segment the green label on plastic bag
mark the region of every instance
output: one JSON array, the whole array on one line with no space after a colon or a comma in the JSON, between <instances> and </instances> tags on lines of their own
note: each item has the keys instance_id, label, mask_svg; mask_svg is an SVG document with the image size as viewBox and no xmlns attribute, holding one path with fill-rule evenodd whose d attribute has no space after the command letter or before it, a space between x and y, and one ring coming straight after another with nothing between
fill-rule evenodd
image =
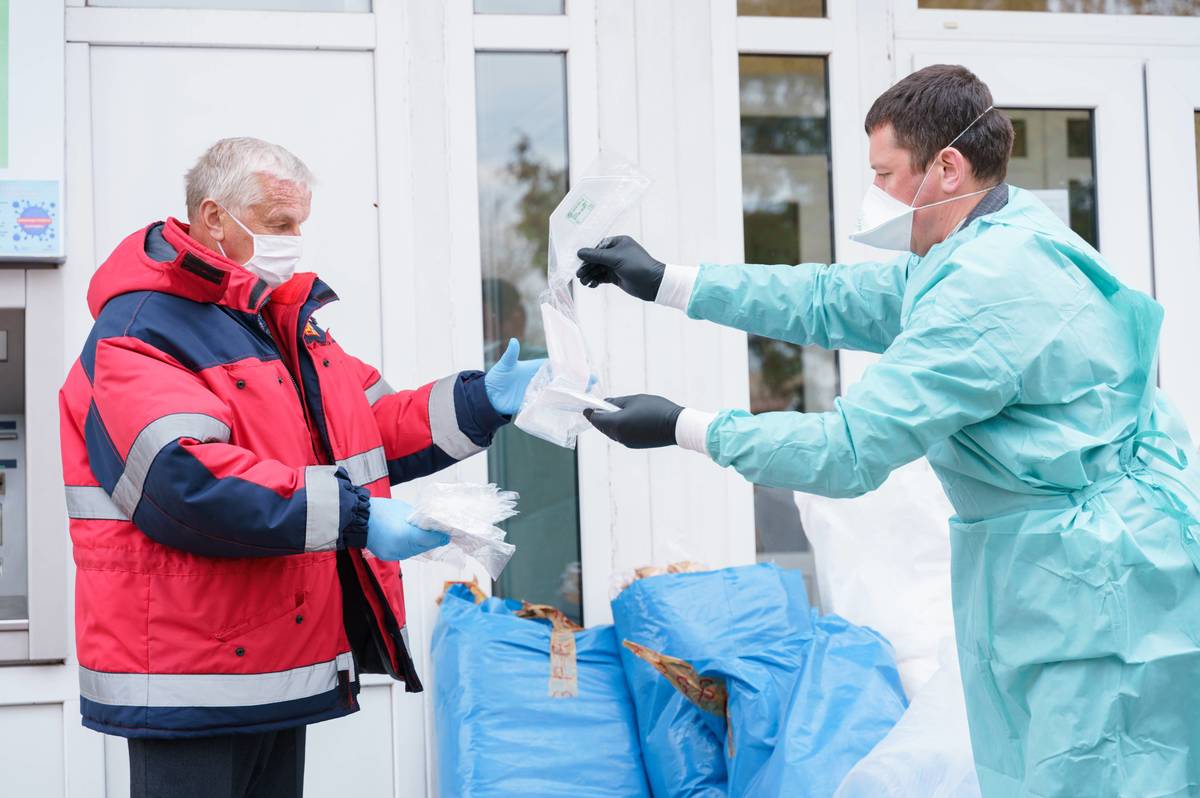
<instances>
[{"instance_id":1,"label":"green label on plastic bag","mask_svg":"<svg viewBox=\"0 0 1200 798\"><path fill-rule=\"evenodd\" d=\"M567 219L576 224L582 224L588 217L595 207L595 204L587 198L583 196L567 214Z\"/></svg>"}]
</instances>

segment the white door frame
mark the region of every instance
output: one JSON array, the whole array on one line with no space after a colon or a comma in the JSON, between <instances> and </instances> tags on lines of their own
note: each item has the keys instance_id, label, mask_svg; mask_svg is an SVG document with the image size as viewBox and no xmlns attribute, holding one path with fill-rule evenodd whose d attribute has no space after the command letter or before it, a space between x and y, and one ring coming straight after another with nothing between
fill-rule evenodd
<instances>
[{"instance_id":1,"label":"white door frame","mask_svg":"<svg viewBox=\"0 0 1200 798\"><path fill-rule=\"evenodd\" d=\"M1200 313L1196 312L1200 294L1200 203L1198 199L1195 114L1200 108L1200 52L1188 57L1151 57L1146 64L1147 147L1149 156L1156 294L1166 311L1160 347L1160 382L1170 398L1183 413L1196 444L1200 435L1200 372L1197 368L1196 342L1200 340Z\"/></svg>"},{"instance_id":2,"label":"white door frame","mask_svg":"<svg viewBox=\"0 0 1200 798\"><path fill-rule=\"evenodd\" d=\"M563 53L566 61L566 95L569 179L575 180L599 154L597 82L596 11L594 0L570 0L563 15L523 15L471 14L471 43L452 55L454 67L448 89L454 96L475 98L475 54L481 52L524 52ZM611 544L611 483L609 476L608 445L594 435L581 435L577 450L580 552L583 575L583 611L586 623L592 624L608 616L607 578ZM470 135L457 142L455 150L467 168L461 183L462 214L472 213L473 222L464 232L470 254L463 256L473 269L473 300L479 305L478 286L482 277L478 217L478 168L474 102L466 103L458 122ZM603 305L581 292L577 297L580 322L589 337L594 356L601 362L606 362L605 322ZM478 360L482 361L482 327L471 344ZM456 0L470 11L470 2ZM481 304L475 314L482 319Z\"/></svg>"},{"instance_id":3,"label":"white door frame","mask_svg":"<svg viewBox=\"0 0 1200 798\"><path fill-rule=\"evenodd\" d=\"M1039 43L1052 45L1056 48L1074 45L1100 45L1195 46L1200 40L1200 17L1175 17L1146 15L918 9L919 0L892 0L896 38L933 39L945 44L959 41L1006 43Z\"/></svg>"}]
</instances>

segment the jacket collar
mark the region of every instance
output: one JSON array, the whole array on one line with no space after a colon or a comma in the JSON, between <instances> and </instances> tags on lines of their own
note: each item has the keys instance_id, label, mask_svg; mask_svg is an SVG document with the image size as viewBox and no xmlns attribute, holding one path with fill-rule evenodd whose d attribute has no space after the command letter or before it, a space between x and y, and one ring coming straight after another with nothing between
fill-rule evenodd
<instances>
[{"instance_id":1,"label":"jacket collar","mask_svg":"<svg viewBox=\"0 0 1200 798\"><path fill-rule=\"evenodd\" d=\"M213 288L202 289L203 297L191 297L203 301L211 302L245 312L258 312L273 292L268 284L246 269L223 255L204 246L191 237L188 225L172 217L167 219L162 229L163 239L177 251L171 266L210 284Z\"/></svg>"},{"instance_id":2,"label":"jacket collar","mask_svg":"<svg viewBox=\"0 0 1200 798\"><path fill-rule=\"evenodd\" d=\"M272 305L292 308L295 314L310 300L315 303L311 311L337 297L332 291L312 273L299 273L273 290L262 280L242 266L204 246L190 236L188 225L174 218L169 218L164 222L156 222L126 237L93 275L88 292L89 307L95 319L109 300L122 294L139 291L156 291L200 302L216 304L241 312L258 313L271 300Z\"/></svg>"}]
</instances>

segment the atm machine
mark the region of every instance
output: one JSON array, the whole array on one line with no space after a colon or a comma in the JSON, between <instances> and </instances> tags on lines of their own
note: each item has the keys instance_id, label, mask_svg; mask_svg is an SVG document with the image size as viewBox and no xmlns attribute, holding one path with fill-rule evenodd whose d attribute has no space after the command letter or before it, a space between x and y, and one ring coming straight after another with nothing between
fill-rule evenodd
<instances>
[{"instance_id":1,"label":"atm machine","mask_svg":"<svg viewBox=\"0 0 1200 798\"><path fill-rule=\"evenodd\" d=\"M26 417L26 320L29 278L37 270L53 269L65 259L64 211L65 39L64 4L39 0L0 0L0 89L0 660L11 660L10 654L24 650L16 659L27 659L29 643L13 644L18 636L3 633L30 629L29 601L30 569L27 524L27 492L31 488L39 494L55 495L55 486L28 485ZM30 314L63 314L65 308L42 292L39 306ZM53 392L40 387L29 402L55 403ZM56 646L43 643L40 652L54 651ZM63 534L58 529L45 529L38 533ZM52 603L66 599L56 595L48 598ZM57 552L60 540L46 548ZM48 567L61 567L58 562L48 562Z\"/></svg>"},{"instance_id":2,"label":"atm machine","mask_svg":"<svg viewBox=\"0 0 1200 798\"><path fill-rule=\"evenodd\" d=\"M27 557L24 404L24 310L0 309L0 629L15 624L23 624L28 618L28 564Z\"/></svg>"},{"instance_id":3,"label":"atm machine","mask_svg":"<svg viewBox=\"0 0 1200 798\"><path fill-rule=\"evenodd\" d=\"M27 619L27 577L25 488L23 415L0 414L0 622Z\"/></svg>"}]
</instances>

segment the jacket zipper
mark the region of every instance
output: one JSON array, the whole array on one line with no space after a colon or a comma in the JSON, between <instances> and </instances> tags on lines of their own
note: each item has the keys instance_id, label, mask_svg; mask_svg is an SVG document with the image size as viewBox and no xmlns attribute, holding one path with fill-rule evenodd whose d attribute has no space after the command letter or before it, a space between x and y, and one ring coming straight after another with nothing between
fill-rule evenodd
<instances>
[{"instance_id":1,"label":"jacket zipper","mask_svg":"<svg viewBox=\"0 0 1200 798\"><path fill-rule=\"evenodd\" d=\"M331 300L336 298L332 291L327 291L315 299L317 303L308 314L299 320L296 330L297 359L307 355L311 361L311 353L307 351L303 332L311 320L316 311L328 304ZM337 463L333 453L328 429L317 428L315 417L311 419L310 428L317 437L318 442L327 455L327 462L331 464ZM307 404L303 404L307 415L308 409ZM297 384L293 376L293 384Z\"/></svg>"},{"instance_id":2,"label":"jacket zipper","mask_svg":"<svg viewBox=\"0 0 1200 798\"><path fill-rule=\"evenodd\" d=\"M280 355L280 359L283 364L303 409L304 409L304 399L298 383L295 378L290 369L287 367L281 347L279 347L261 313L256 313L256 319L260 328L272 345Z\"/></svg>"},{"instance_id":3,"label":"jacket zipper","mask_svg":"<svg viewBox=\"0 0 1200 798\"><path fill-rule=\"evenodd\" d=\"M306 426L309 431L309 437L310 449L314 456L314 460L320 462L321 458L317 452L312 433L312 423L306 403L298 382L285 360L283 351L276 341L261 313L257 312L255 317L259 327L280 356L280 360L293 386L306 421ZM329 464L333 462L332 457L325 457Z\"/></svg>"}]
</instances>

